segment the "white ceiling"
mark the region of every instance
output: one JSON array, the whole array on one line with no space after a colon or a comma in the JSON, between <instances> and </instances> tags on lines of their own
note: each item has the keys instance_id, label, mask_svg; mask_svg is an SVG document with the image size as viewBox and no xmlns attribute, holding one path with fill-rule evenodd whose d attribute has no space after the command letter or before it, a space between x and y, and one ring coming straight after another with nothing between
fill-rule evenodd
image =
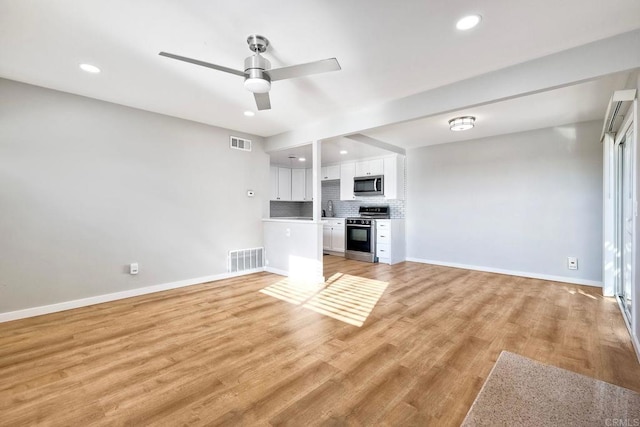
<instances>
[{"instance_id":1,"label":"white ceiling","mask_svg":"<svg viewBox=\"0 0 640 427\"><path fill-rule=\"evenodd\" d=\"M640 0L541 0L533 2L494 0L404 0L401 4L384 0L353 0L342 2L311 0L265 2L253 0L239 2L202 0L168 1L137 0L81 1L0 0L0 76L20 81L267 137L371 105L382 103L639 28ZM260 112L250 119L242 114L245 110L256 110L252 95L244 89L239 77L158 56L162 50L240 69L249 52L245 40L250 33L264 34L273 43L265 55L276 67L335 57L341 62L341 71L274 83L271 92L272 110ZM538 103L552 104L560 98L542 95L533 102L515 100L478 108L478 127L463 137L477 137L486 132L507 132L546 125ZM362 133L382 140L408 147L445 141L453 135L441 125L448 117L434 117L407 124ZM456 19L468 13L480 13L484 19L478 28L461 33L454 28ZM601 82L566 89L567 100L590 96L576 93L579 88L602 94ZM99 66L103 72L94 76L80 71L77 64L85 62ZM515 107L521 116L508 129L503 118ZM577 115L583 118L596 113L587 109Z\"/></svg>"},{"instance_id":2,"label":"white ceiling","mask_svg":"<svg viewBox=\"0 0 640 427\"><path fill-rule=\"evenodd\" d=\"M631 73L619 73L588 82L495 103L413 121L365 131L366 135L406 149L451 142L461 141L567 124L604 118L604 114L613 91L624 87ZM449 130L448 120L461 116L472 116L476 118L476 126L468 131L454 132Z\"/></svg>"},{"instance_id":3,"label":"white ceiling","mask_svg":"<svg viewBox=\"0 0 640 427\"><path fill-rule=\"evenodd\" d=\"M389 151L343 137L340 137L322 141L321 145L321 163L324 165L365 158L370 157L376 157L391 154ZM312 167L312 148L311 144L295 147L270 153L270 164L279 166L294 168L308 168ZM300 157L305 158L304 162L299 161ZM347 154L341 154L340 151L347 151ZM295 159L289 157L294 155Z\"/></svg>"}]
</instances>

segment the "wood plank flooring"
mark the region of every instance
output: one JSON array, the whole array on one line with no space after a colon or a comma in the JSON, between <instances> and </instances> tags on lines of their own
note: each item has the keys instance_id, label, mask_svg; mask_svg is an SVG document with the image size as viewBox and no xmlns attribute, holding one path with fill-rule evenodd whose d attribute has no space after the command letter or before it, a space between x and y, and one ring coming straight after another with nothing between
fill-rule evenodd
<instances>
[{"instance_id":1,"label":"wood plank flooring","mask_svg":"<svg viewBox=\"0 0 640 427\"><path fill-rule=\"evenodd\" d=\"M366 289L367 279L387 282L387 287L361 328L258 291L284 281L280 276L262 273L123 300L39 317L0 324L0 425L357 425L456 425L460 424L502 349L640 392L640 369L615 300L601 297L601 289L413 263L373 265L325 255L325 276L334 280L354 276L363 282L362 302L376 300ZM351 295L333 292L346 311L366 312Z\"/></svg>"}]
</instances>

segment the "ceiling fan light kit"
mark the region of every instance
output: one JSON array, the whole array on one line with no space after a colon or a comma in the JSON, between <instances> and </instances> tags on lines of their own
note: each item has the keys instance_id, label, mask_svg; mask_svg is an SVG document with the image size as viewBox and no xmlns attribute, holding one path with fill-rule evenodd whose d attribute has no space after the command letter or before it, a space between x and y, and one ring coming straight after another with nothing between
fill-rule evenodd
<instances>
[{"instance_id":1,"label":"ceiling fan light kit","mask_svg":"<svg viewBox=\"0 0 640 427\"><path fill-rule=\"evenodd\" d=\"M461 131L468 130L474 127L476 118L472 116L464 116L462 117L457 117L452 119L448 121L449 126L451 131Z\"/></svg>"},{"instance_id":2,"label":"ceiling fan light kit","mask_svg":"<svg viewBox=\"0 0 640 427\"><path fill-rule=\"evenodd\" d=\"M272 81L282 80L331 71L337 71L341 69L337 60L333 58L297 65L272 69L269 61L260 54L266 51L270 43L266 37L254 34L247 37L248 48L255 54L246 58L244 62L244 71L241 71L210 63L161 51L159 55L244 77L244 88L253 93L258 110L266 110L271 108L269 94Z\"/></svg>"}]
</instances>

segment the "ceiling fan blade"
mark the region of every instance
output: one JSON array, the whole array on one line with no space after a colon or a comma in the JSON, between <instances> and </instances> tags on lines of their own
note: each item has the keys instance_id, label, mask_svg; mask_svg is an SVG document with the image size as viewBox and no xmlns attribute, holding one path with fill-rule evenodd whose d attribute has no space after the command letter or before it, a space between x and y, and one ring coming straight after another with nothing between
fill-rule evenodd
<instances>
[{"instance_id":1,"label":"ceiling fan blade","mask_svg":"<svg viewBox=\"0 0 640 427\"><path fill-rule=\"evenodd\" d=\"M254 93L256 104L258 108L258 110L267 110L271 109L270 99L268 91L264 93Z\"/></svg>"},{"instance_id":2,"label":"ceiling fan blade","mask_svg":"<svg viewBox=\"0 0 640 427\"><path fill-rule=\"evenodd\" d=\"M308 63L267 70L267 72L272 81L280 80L299 77L325 72L342 70L336 58L328 58L330 59L321 60Z\"/></svg>"},{"instance_id":3,"label":"ceiling fan blade","mask_svg":"<svg viewBox=\"0 0 640 427\"><path fill-rule=\"evenodd\" d=\"M218 65L194 59L173 54L165 52L160 52L159 55L178 60L190 63L197 65L206 67L233 74L240 76L245 77L245 72Z\"/></svg>"}]
</instances>

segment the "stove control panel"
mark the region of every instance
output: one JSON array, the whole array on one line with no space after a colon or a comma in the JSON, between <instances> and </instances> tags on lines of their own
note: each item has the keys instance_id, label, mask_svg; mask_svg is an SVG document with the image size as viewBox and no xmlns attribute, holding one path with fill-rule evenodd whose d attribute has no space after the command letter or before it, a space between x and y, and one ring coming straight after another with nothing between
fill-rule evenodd
<instances>
[{"instance_id":1,"label":"stove control panel","mask_svg":"<svg viewBox=\"0 0 640 427\"><path fill-rule=\"evenodd\" d=\"M346 221L347 225L367 225L371 226L373 220L369 219L353 218L348 218Z\"/></svg>"}]
</instances>

